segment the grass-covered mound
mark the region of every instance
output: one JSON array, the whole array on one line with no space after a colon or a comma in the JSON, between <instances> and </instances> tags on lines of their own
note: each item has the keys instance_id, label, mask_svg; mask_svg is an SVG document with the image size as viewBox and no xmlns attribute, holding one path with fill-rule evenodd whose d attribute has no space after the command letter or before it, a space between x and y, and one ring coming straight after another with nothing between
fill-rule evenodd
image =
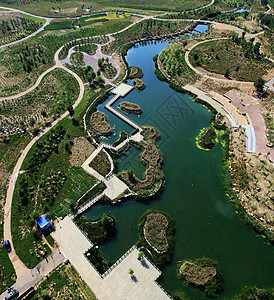
<instances>
[{"instance_id":1,"label":"grass-covered mound","mask_svg":"<svg viewBox=\"0 0 274 300\"><path fill-rule=\"evenodd\" d=\"M208 150L209 149L213 148L215 144L215 140L216 134L213 128L209 127L210 128L206 128L202 129L197 138L197 143L199 148Z\"/></svg>"},{"instance_id":2,"label":"grass-covered mound","mask_svg":"<svg viewBox=\"0 0 274 300\"><path fill-rule=\"evenodd\" d=\"M112 216L108 215L105 215L100 218L96 220L87 220L85 217L81 216L76 217L74 220L81 230L86 233L88 237L94 244L99 245L108 241L115 234L116 230L116 224L115 220Z\"/></svg>"},{"instance_id":3,"label":"grass-covered mound","mask_svg":"<svg viewBox=\"0 0 274 300\"><path fill-rule=\"evenodd\" d=\"M142 215L139 221L138 228L139 239L137 243L137 247L141 249L150 260L152 261L160 268L164 267L170 261L173 254L174 244L174 239L175 229L174 220L166 213L154 210L149 210L144 214Z\"/></svg>"},{"instance_id":4,"label":"grass-covered mound","mask_svg":"<svg viewBox=\"0 0 274 300\"><path fill-rule=\"evenodd\" d=\"M199 258L193 261L180 261L178 264L178 275L181 280L188 285L191 285L204 292L207 296L212 297L216 297L219 292L223 289L223 280L221 275L220 270L216 262L208 258Z\"/></svg>"},{"instance_id":5,"label":"grass-covered mound","mask_svg":"<svg viewBox=\"0 0 274 300\"><path fill-rule=\"evenodd\" d=\"M144 75L142 70L138 67L133 66L129 67L129 69L128 78L131 79L137 78L141 79L143 76Z\"/></svg>"},{"instance_id":6,"label":"grass-covered mound","mask_svg":"<svg viewBox=\"0 0 274 300\"><path fill-rule=\"evenodd\" d=\"M142 112L143 112L141 108L138 104L126 101L122 101L124 102L119 103L118 107L123 111L129 114L133 114L138 115L142 114Z\"/></svg>"}]
</instances>

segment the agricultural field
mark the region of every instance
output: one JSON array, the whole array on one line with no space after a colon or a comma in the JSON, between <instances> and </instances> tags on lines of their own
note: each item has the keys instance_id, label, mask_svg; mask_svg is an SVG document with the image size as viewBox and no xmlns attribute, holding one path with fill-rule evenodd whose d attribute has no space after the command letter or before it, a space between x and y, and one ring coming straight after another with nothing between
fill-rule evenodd
<instances>
[{"instance_id":1,"label":"agricultural field","mask_svg":"<svg viewBox=\"0 0 274 300\"><path fill-rule=\"evenodd\" d=\"M96 183L96 180L79 167L74 167L70 165L71 149L74 138L84 136L76 121L66 118L60 122L58 126L40 139L31 149L23 162L22 169L28 171L18 176L15 188L12 206L12 231L14 247L20 259L31 267L35 266L42 258L34 255L33 248L34 242L41 243L35 231L35 220L41 215L46 213L48 217L54 219L58 216L65 216L68 212L75 207L78 199L89 189Z\"/></svg>"},{"instance_id":2,"label":"agricultural field","mask_svg":"<svg viewBox=\"0 0 274 300\"><path fill-rule=\"evenodd\" d=\"M273 68L273 63L263 58L258 52L259 50L254 47L252 42L249 42L242 38L234 36L234 38L226 40L212 41L201 44L194 48L190 53L190 61L193 66L200 67L211 72L224 75L224 76L242 81L253 81L267 74L270 69Z\"/></svg>"},{"instance_id":3,"label":"agricultural field","mask_svg":"<svg viewBox=\"0 0 274 300\"><path fill-rule=\"evenodd\" d=\"M2 15L0 11L0 46L5 44L10 43L23 38L29 35L37 30L42 26L42 21L41 23L35 20L26 17L26 15L22 15L19 13L2 13Z\"/></svg>"},{"instance_id":4,"label":"agricultural field","mask_svg":"<svg viewBox=\"0 0 274 300\"><path fill-rule=\"evenodd\" d=\"M140 0L136 1L132 0L113 2L106 0L101 1L97 0L86 1L84 2L76 0L64 1L56 3L51 3L47 1L39 1L39 5L34 1L18 0L14 0L7 4L8 7L16 7L20 6L22 10L35 14L45 16L59 18L68 16L71 17L77 17L86 14L96 13L96 11L110 9L124 11L131 11L142 10L146 11L150 10L155 11L174 11L189 10L209 4L211 0L195 0L173 1L155 0L148 2L144 0ZM237 0L233 2L238 2ZM5 3L1 4L5 5Z\"/></svg>"},{"instance_id":5,"label":"agricultural field","mask_svg":"<svg viewBox=\"0 0 274 300\"><path fill-rule=\"evenodd\" d=\"M67 107L75 102L79 93L79 87L77 82L73 76L61 69L56 69L47 75L36 89L29 93L19 98L11 100L2 100L0 103L0 128L5 128L5 132L9 133L18 128L24 129L27 128L41 125L50 120L55 119L60 115L67 110Z\"/></svg>"},{"instance_id":6,"label":"agricultural field","mask_svg":"<svg viewBox=\"0 0 274 300\"><path fill-rule=\"evenodd\" d=\"M80 299L87 300L96 300L97 298L79 275L72 265L61 265L49 275L47 279L43 281L38 285L36 289L31 292L27 299L29 300L46 299L52 299L61 300L65 299L76 300Z\"/></svg>"}]
</instances>

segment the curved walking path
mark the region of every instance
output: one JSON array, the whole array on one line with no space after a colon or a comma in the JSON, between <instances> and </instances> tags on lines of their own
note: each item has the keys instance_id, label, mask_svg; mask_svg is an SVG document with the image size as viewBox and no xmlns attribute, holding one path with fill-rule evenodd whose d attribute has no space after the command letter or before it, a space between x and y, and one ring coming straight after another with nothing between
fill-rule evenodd
<instances>
[{"instance_id":1,"label":"curved walking path","mask_svg":"<svg viewBox=\"0 0 274 300\"><path fill-rule=\"evenodd\" d=\"M33 17L42 19L46 20L46 23L40 28L39 29L28 36L19 40L13 42L0 46L0 49L6 48L6 47L17 44L18 43L22 42L36 35L42 31L43 31L46 26L53 20L52 18L48 18L35 15L34 15L30 13L25 12L18 9L9 8L0 6L0 10L1 9L7 10L13 12L22 13Z\"/></svg>"},{"instance_id":2,"label":"curved walking path","mask_svg":"<svg viewBox=\"0 0 274 300\"><path fill-rule=\"evenodd\" d=\"M7 192L5 205L4 208L4 239L10 241L12 249L11 253L9 253L9 257L14 267L18 279L23 276L30 270L27 268L15 253L14 248L12 241L11 228L11 212L12 200L16 179L19 173L24 159L31 148L39 138L40 138L45 134L61 120L68 116L68 111L67 111L61 115L59 119L55 120L52 124L52 127L48 127L38 136L33 138L30 142L22 152L16 164L12 173ZM59 63L58 59L58 55L62 48L60 48L55 55L55 59L56 65L45 72L39 77L40 80L37 86L41 81L44 76L53 69L58 67L63 69L75 77L79 85L79 93L78 97L76 101L73 105L73 108L77 107L83 97L84 93L84 86L82 81L80 77L72 71L68 69ZM33 90L36 86L26 90L28 91ZM17 98L20 96L21 92Z\"/></svg>"}]
</instances>

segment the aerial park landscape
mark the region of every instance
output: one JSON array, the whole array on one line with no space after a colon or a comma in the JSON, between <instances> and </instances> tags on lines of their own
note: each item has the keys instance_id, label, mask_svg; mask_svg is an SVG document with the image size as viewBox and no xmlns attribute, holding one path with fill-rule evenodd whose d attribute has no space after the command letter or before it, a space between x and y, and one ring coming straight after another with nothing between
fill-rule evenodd
<instances>
[{"instance_id":1,"label":"aerial park landscape","mask_svg":"<svg viewBox=\"0 0 274 300\"><path fill-rule=\"evenodd\" d=\"M1 181L0 188L1 210L0 285L1 299L272 299L274 294L272 272L274 267L273 234L273 163L274 159L273 140L273 1L195 1L165 2L157 1L150 3L145 1L120 3L63 1L59 2L1 2L0 13L0 83L0 147Z\"/></svg>"}]
</instances>

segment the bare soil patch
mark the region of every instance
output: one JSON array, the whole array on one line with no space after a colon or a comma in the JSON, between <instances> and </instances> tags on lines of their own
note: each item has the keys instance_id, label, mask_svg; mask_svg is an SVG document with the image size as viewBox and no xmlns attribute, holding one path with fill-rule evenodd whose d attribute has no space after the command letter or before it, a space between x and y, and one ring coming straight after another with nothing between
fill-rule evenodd
<instances>
[{"instance_id":1,"label":"bare soil patch","mask_svg":"<svg viewBox=\"0 0 274 300\"><path fill-rule=\"evenodd\" d=\"M73 141L73 145L71 149L70 162L71 165L74 166L81 166L84 162L91 154L95 149L94 146L90 144L88 140L84 137L75 137Z\"/></svg>"}]
</instances>

